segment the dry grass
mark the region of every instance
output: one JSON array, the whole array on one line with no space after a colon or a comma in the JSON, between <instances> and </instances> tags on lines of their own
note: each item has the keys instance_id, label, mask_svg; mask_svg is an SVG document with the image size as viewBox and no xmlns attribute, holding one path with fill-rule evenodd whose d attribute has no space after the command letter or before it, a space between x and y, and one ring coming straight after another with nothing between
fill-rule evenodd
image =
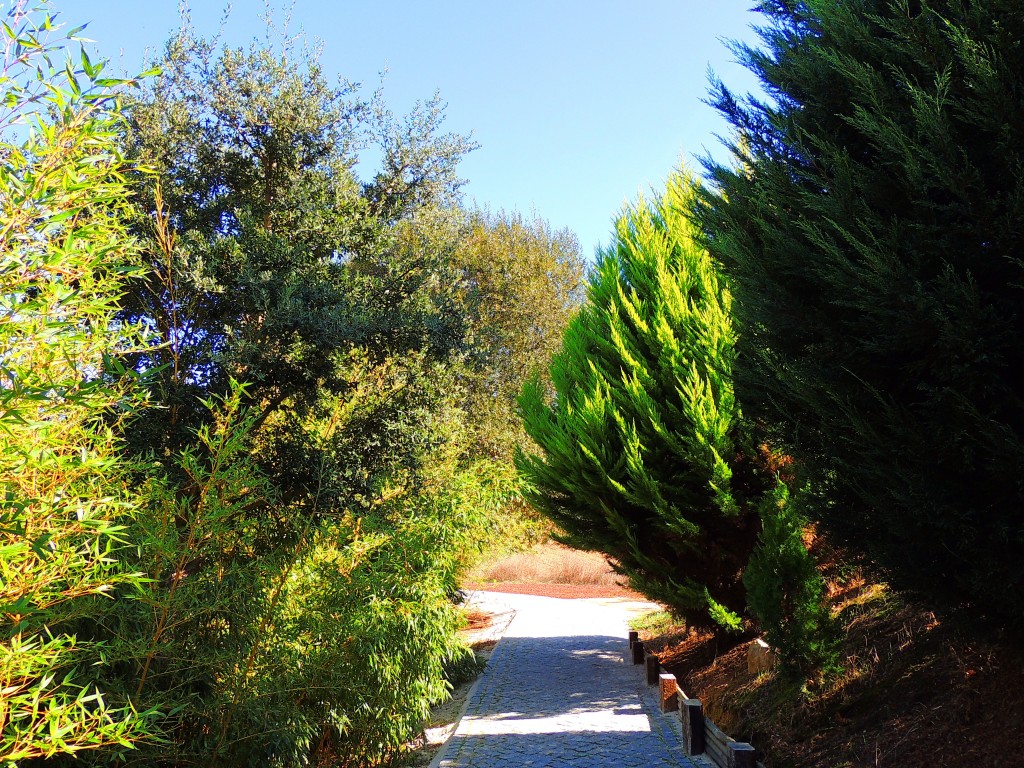
<instances>
[{"instance_id":1,"label":"dry grass","mask_svg":"<svg viewBox=\"0 0 1024 768\"><path fill-rule=\"evenodd\" d=\"M480 565L469 576L470 581L489 583L532 583L586 585L617 585L621 578L614 572L604 556L598 553L577 551L557 544L549 543L535 545L532 549L497 559Z\"/></svg>"}]
</instances>

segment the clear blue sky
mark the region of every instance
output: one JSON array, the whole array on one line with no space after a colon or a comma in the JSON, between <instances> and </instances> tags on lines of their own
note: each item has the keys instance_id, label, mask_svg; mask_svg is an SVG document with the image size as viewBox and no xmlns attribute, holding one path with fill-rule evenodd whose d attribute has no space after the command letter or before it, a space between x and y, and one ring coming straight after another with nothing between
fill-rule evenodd
<instances>
[{"instance_id":1,"label":"clear blue sky","mask_svg":"<svg viewBox=\"0 0 1024 768\"><path fill-rule=\"evenodd\" d=\"M708 67L740 93L757 88L752 76L736 64L722 39L753 40L758 17L748 10L752 0L524 0L509 3L475 0L295 0L290 29L322 40L325 72L362 83L367 97L377 87L381 70L388 69L384 85L385 100L396 115L408 111L416 99L428 98L438 89L448 105L446 127L461 133L471 132L480 146L462 165L466 199L491 208L536 212L557 228L567 227L577 234L588 259L599 242L607 242L612 219L640 191L660 186L673 167L708 152L723 157L715 135L728 132L726 124L705 103ZM178 0L54 0L67 23L90 22L87 32L101 53L132 72L140 70L147 47L154 54L178 24ZM264 0L235 0L223 36L228 44L243 44L263 32ZM193 0L192 19L199 33L215 33L223 12L223 0Z\"/></svg>"}]
</instances>

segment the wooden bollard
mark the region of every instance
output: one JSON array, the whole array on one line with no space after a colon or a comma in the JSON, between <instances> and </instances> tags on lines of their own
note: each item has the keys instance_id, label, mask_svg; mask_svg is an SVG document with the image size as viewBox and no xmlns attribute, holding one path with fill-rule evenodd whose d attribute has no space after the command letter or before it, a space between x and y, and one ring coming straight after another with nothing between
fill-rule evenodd
<instances>
[{"instance_id":1,"label":"wooden bollard","mask_svg":"<svg viewBox=\"0 0 1024 768\"><path fill-rule=\"evenodd\" d=\"M643 641L637 640L633 643L631 650L632 650L632 660L633 664L640 664L644 662L645 654L644 645Z\"/></svg>"},{"instance_id":2,"label":"wooden bollard","mask_svg":"<svg viewBox=\"0 0 1024 768\"><path fill-rule=\"evenodd\" d=\"M749 743L731 742L727 745L729 753L728 768L756 768L756 753L753 747Z\"/></svg>"},{"instance_id":3,"label":"wooden bollard","mask_svg":"<svg viewBox=\"0 0 1024 768\"><path fill-rule=\"evenodd\" d=\"M660 661L656 654L648 654L645 659L647 684L650 685L654 685L658 683L660 671Z\"/></svg>"},{"instance_id":4,"label":"wooden bollard","mask_svg":"<svg viewBox=\"0 0 1024 768\"><path fill-rule=\"evenodd\" d=\"M630 649L639 639L639 635L638 631L634 631L630 630L628 634L629 643Z\"/></svg>"},{"instance_id":5,"label":"wooden bollard","mask_svg":"<svg viewBox=\"0 0 1024 768\"><path fill-rule=\"evenodd\" d=\"M679 690L676 678L673 674L665 673L659 675L661 711L664 713L676 711L678 708Z\"/></svg>"},{"instance_id":6,"label":"wooden bollard","mask_svg":"<svg viewBox=\"0 0 1024 768\"><path fill-rule=\"evenodd\" d=\"M705 753L705 726L702 705L700 699L680 699L679 707L686 750L688 755L698 755Z\"/></svg>"}]
</instances>

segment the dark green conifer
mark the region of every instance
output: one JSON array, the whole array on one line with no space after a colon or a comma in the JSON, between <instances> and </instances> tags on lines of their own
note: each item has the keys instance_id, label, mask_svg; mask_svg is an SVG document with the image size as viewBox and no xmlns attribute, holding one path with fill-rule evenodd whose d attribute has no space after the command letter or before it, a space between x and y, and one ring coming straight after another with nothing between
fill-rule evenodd
<instances>
[{"instance_id":1,"label":"dark green conifer","mask_svg":"<svg viewBox=\"0 0 1024 768\"><path fill-rule=\"evenodd\" d=\"M718 83L713 101L739 132L733 150L740 167L710 166L715 189L704 193L703 225L710 251L723 263L734 288L741 334L736 386L747 415L776 430L778 439L794 454L823 498L814 511L832 532L884 565L895 584L928 594L936 606L970 604L979 613L1019 624L1024 613L1024 481L1024 311L1024 149L1024 8L1018 0L763 0L763 49L738 48L747 66L760 77L770 101L740 100Z\"/></svg>"}]
</instances>

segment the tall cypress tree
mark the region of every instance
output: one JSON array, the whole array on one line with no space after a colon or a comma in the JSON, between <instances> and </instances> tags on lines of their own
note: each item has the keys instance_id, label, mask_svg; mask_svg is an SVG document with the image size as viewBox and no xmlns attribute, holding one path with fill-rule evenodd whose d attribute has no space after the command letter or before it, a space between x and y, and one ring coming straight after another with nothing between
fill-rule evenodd
<instances>
[{"instance_id":1,"label":"tall cypress tree","mask_svg":"<svg viewBox=\"0 0 1024 768\"><path fill-rule=\"evenodd\" d=\"M693 181L681 174L671 180L662 199L652 206L641 201L618 219L613 245L602 253L590 280L587 302L566 330L563 349L552 361L553 399L538 381L526 387L520 400L528 433L542 449L541 455L519 456L519 466L534 487L531 501L566 530L568 544L610 554L635 587L683 612L689 620L735 628L746 604L741 575L759 530L756 511L737 501L735 488L749 481L735 478L737 414L731 376L734 343L729 293L707 252L694 243L695 230L687 215L695 194Z\"/></svg>"},{"instance_id":2,"label":"tall cypress tree","mask_svg":"<svg viewBox=\"0 0 1024 768\"><path fill-rule=\"evenodd\" d=\"M1024 614L1024 516L1024 388L1022 384L1024 316L1024 149L1024 7L1016 0L763 0L763 48L738 47L745 64L758 75L771 101L739 100L719 82L712 99L739 132L733 150L740 167L709 165L717 190L705 192L702 222L710 251L724 264L733 284L742 332L737 387L747 413L775 430L824 494L816 513L833 532L886 567L893 582L929 595L936 606L962 605L1012 624Z\"/></svg>"}]
</instances>

